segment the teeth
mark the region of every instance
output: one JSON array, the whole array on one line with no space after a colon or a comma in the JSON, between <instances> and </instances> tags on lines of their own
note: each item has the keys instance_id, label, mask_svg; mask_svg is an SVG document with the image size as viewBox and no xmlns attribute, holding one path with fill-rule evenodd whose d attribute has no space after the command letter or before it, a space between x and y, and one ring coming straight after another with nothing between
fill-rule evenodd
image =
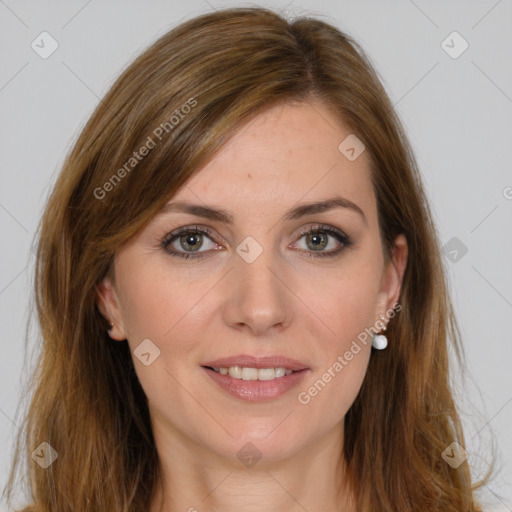
<instances>
[{"instance_id":1,"label":"teeth","mask_svg":"<svg viewBox=\"0 0 512 512\"><path fill-rule=\"evenodd\" d=\"M242 377L242 368L238 366L233 366L235 367L230 367L228 371L230 377L238 379L241 379Z\"/></svg>"},{"instance_id":2,"label":"teeth","mask_svg":"<svg viewBox=\"0 0 512 512\"><path fill-rule=\"evenodd\" d=\"M228 375L233 378L249 381L259 380L262 381L272 380L275 378L280 378L286 375L290 375L294 371L282 367L261 369L237 366L233 366L228 368L213 368L214 371L223 375Z\"/></svg>"},{"instance_id":3,"label":"teeth","mask_svg":"<svg viewBox=\"0 0 512 512\"><path fill-rule=\"evenodd\" d=\"M272 380L278 376L276 369L270 368L268 369L260 369L256 372L258 380Z\"/></svg>"}]
</instances>

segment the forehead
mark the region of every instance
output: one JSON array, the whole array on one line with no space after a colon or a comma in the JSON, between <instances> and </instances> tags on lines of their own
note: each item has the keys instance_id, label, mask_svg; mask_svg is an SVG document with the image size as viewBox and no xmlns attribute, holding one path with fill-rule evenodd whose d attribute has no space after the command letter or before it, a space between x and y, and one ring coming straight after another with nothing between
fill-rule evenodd
<instances>
[{"instance_id":1,"label":"forehead","mask_svg":"<svg viewBox=\"0 0 512 512\"><path fill-rule=\"evenodd\" d=\"M365 210L374 208L375 204L370 176L369 159L365 151L352 162L339 150L339 145L352 134L350 128L341 123L327 105L319 102L306 102L294 104L279 104L259 114L237 131L208 164L198 171L172 199L215 204L243 215L243 212L279 212L296 203L327 199L338 194L358 204Z\"/></svg>"}]
</instances>

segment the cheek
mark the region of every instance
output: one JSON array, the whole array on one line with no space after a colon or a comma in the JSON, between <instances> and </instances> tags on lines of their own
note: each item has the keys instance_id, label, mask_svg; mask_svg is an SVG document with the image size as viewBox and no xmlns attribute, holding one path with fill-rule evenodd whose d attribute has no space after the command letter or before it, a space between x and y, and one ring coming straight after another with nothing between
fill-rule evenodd
<instances>
[{"instance_id":1,"label":"cheek","mask_svg":"<svg viewBox=\"0 0 512 512\"><path fill-rule=\"evenodd\" d=\"M135 267L130 259L123 262L120 267L123 277L120 289L121 306L125 328L131 345L150 337L158 346L166 344L166 340L173 338L174 333L181 331L189 325L194 325L198 311L197 304L203 301L203 297L208 289L212 287L214 283L212 276L200 280L192 279L185 274L171 270L165 263L139 265Z\"/></svg>"},{"instance_id":2,"label":"cheek","mask_svg":"<svg viewBox=\"0 0 512 512\"><path fill-rule=\"evenodd\" d=\"M357 339L359 335L374 324L378 318L376 314L380 284L380 276L377 265L372 261L367 261L354 254L351 262L329 273L325 273L305 284L302 294L309 290L307 303L311 311L311 322L315 322L321 328L330 344L343 353L350 345L351 341Z\"/></svg>"},{"instance_id":3,"label":"cheek","mask_svg":"<svg viewBox=\"0 0 512 512\"><path fill-rule=\"evenodd\" d=\"M322 365L303 386L298 397L299 403L322 416L326 422L334 423L346 414L357 395L364 379L371 352L371 333L369 329L376 323L376 306L380 280L377 259L370 258L366 260L355 255L352 261L322 279L316 275L317 286L309 294L308 305L310 309L308 322L311 336L315 333L324 333L318 341L318 346L322 352Z\"/></svg>"},{"instance_id":4,"label":"cheek","mask_svg":"<svg viewBox=\"0 0 512 512\"><path fill-rule=\"evenodd\" d=\"M208 284L203 280L194 281L182 273L173 272L164 264L149 264L135 267L131 265L132 261L126 259L121 267L123 279L120 283L121 306L124 324L137 375L141 385L152 404L167 418L174 417L176 409L187 414L196 414L194 403L182 387L190 378L190 367L189 362L194 356L200 335L204 330L204 313L199 306L206 302L205 292L215 283ZM145 365L142 359L137 359L143 345L150 354L149 364ZM146 343L148 339L156 346Z\"/></svg>"},{"instance_id":5,"label":"cheek","mask_svg":"<svg viewBox=\"0 0 512 512\"><path fill-rule=\"evenodd\" d=\"M315 331L315 326L327 334L316 340L317 348L322 351L321 365L299 391L298 401L312 417L319 418L318 428L328 429L343 418L357 396L365 376L371 352L371 334L368 329L374 324L374 308L376 289L367 281L367 277L356 279L352 275L325 283L324 292L316 295L312 308L316 314L310 315L309 326L311 336Z\"/></svg>"},{"instance_id":6,"label":"cheek","mask_svg":"<svg viewBox=\"0 0 512 512\"><path fill-rule=\"evenodd\" d=\"M165 281L159 280L157 274L140 271L124 280L121 292L122 299L121 306L125 330L130 343L135 344L140 340L147 338L156 339L161 338L161 333L170 328L169 324L172 320L172 311L169 307L169 293L165 285Z\"/></svg>"}]
</instances>

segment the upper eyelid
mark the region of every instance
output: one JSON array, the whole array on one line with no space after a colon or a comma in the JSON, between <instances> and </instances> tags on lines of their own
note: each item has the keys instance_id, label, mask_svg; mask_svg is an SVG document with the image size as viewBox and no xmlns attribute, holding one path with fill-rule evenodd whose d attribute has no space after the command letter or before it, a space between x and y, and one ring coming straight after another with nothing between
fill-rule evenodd
<instances>
[{"instance_id":1,"label":"upper eyelid","mask_svg":"<svg viewBox=\"0 0 512 512\"><path fill-rule=\"evenodd\" d=\"M201 234L205 234L213 239L216 235L214 234L212 229L205 226L195 224L181 227L176 229L169 232L163 237L162 242L171 240L176 237L189 232L197 232Z\"/></svg>"}]
</instances>

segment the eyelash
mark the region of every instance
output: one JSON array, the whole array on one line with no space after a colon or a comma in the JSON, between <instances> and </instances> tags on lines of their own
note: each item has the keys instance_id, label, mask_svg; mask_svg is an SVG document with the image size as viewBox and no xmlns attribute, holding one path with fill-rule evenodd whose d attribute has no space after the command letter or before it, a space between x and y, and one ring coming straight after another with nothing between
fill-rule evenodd
<instances>
[{"instance_id":1,"label":"eyelash","mask_svg":"<svg viewBox=\"0 0 512 512\"><path fill-rule=\"evenodd\" d=\"M332 227L321 224L316 224L302 230L299 235L298 241L304 236L310 234L325 233L334 237L343 246L338 249L328 252L317 252L313 251L299 250L300 253L306 253L309 257L318 258L323 258L334 257L339 255L343 250L355 245L350 236ZM185 259L191 258L196 259L202 259L208 251L204 251L195 253L176 251L168 248L173 240L185 234L196 234L207 235L213 242L217 243L213 234L207 227L191 226L181 228L168 234L161 240L160 245L168 255Z\"/></svg>"}]
</instances>

